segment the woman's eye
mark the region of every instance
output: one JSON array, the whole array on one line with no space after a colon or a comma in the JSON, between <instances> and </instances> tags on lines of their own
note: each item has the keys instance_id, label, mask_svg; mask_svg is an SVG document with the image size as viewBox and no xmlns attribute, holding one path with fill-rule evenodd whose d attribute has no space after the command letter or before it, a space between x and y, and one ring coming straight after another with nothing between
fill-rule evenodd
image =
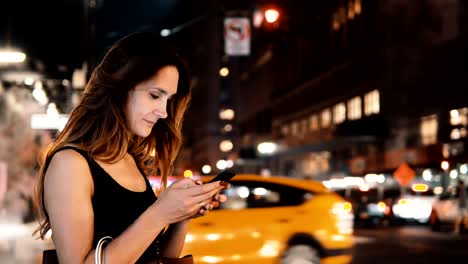
<instances>
[{"instance_id":1,"label":"woman's eye","mask_svg":"<svg viewBox=\"0 0 468 264\"><path fill-rule=\"evenodd\" d=\"M150 93L151 98L153 99L157 99L160 97L158 95L152 94Z\"/></svg>"}]
</instances>

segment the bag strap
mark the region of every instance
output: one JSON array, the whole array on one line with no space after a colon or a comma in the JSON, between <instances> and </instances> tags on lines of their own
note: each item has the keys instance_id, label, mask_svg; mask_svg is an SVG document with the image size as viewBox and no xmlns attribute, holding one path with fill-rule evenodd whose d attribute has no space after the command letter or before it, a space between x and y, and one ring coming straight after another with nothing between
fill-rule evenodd
<instances>
[{"instance_id":1,"label":"bag strap","mask_svg":"<svg viewBox=\"0 0 468 264\"><path fill-rule=\"evenodd\" d=\"M98 241L95 251L95 264L104 264L104 257L103 248L104 244L109 243L111 240L112 242L112 237L108 236L105 236Z\"/></svg>"}]
</instances>

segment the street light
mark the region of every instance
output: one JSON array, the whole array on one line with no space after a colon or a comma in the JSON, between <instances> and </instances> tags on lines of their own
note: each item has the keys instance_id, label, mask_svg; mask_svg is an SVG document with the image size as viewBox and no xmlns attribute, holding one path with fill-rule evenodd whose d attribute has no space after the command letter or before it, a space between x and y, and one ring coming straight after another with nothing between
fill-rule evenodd
<instances>
[{"instance_id":1,"label":"street light","mask_svg":"<svg viewBox=\"0 0 468 264\"><path fill-rule=\"evenodd\" d=\"M0 64L7 64L20 63L24 62L26 58L26 54L20 51L12 49L0 49Z\"/></svg>"}]
</instances>

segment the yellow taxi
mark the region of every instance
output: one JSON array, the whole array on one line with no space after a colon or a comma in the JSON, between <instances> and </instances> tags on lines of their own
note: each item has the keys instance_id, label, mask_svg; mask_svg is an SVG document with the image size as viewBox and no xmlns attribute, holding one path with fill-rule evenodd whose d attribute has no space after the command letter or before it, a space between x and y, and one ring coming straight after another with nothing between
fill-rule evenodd
<instances>
[{"instance_id":1,"label":"yellow taxi","mask_svg":"<svg viewBox=\"0 0 468 264\"><path fill-rule=\"evenodd\" d=\"M232 187L224 192L228 197L228 201L205 216L192 220L186 240L183 254L193 254L196 263L253 263L257 264L276 263L286 264L299 263L349 263L351 259L353 224L353 217L351 205L335 193L330 191L319 182L308 180L279 177L266 177L255 175L238 175L231 180Z\"/></svg>"}]
</instances>

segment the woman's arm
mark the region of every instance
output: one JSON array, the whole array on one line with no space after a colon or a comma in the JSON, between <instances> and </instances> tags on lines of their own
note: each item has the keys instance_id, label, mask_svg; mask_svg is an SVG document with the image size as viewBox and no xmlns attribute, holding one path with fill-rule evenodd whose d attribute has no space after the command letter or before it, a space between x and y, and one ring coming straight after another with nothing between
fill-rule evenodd
<instances>
[{"instance_id":1,"label":"woman's arm","mask_svg":"<svg viewBox=\"0 0 468 264\"><path fill-rule=\"evenodd\" d=\"M162 237L160 243L161 256L166 257L179 257L181 252L182 252L190 220L183 220L183 221L176 223L170 225Z\"/></svg>"},{"instance_id":2,"label":"woman's arm","mask_svg":"<svg viewBox=\"0 0 468 264\"><path fill-rule=\"evenodd\" d=\"M60 263L94 263L94 251L92 247L94 233L94 215L91 200L94 190L92 176L86 161L80 154L72 150L64 150L54 154L45 176L44 189L45 206L49 216L54 241ZM156 202L152 205L131 225L118 237L108 244L104 252L106 263L135 263L161 230L169 224L185 220L196 214L200 209L200 202L207 204L215 194L223 188L218 182L197 186L191 179L184 179L164 191ZM176 232L175 240L170 245L174 244L174 250L167 251L171 255L182 247L184 242L182 238L186 232L186 226Z\"/></svg>"},{"instance_id":3,"label":"woman's arm","mask_svg":"<svg viewBox=\"0 0 468 264\"><path fill-rule=\"evenodd\" d=\"M94 251L92 247L94 224L94 215L91 200L94 186L90 170L85 159L79 154L72 150L64 150L54 154L45 176L45 202L50 221L54 242L60 263L94 263ZM152 206L150 210L145 211L139 218L118 237L113 240L105 249L105 260L109 263L134 263L142 254L167 223L156 213L157 209Z\"/></svg>"}]
</instances>

